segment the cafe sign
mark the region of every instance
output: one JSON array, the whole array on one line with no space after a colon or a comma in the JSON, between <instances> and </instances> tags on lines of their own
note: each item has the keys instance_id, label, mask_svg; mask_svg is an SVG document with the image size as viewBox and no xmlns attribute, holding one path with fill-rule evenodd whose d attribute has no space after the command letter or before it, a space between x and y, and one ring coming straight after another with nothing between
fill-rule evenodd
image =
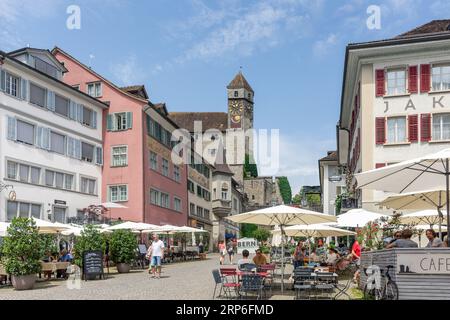
<instances>
[{"instance_id":1,"label":"cafe sign","mask_svg":"<svg viewBox=\"0 0 450 320\"><path fill-rule=\"evenodd\" d=\"M243 250L248 250L250 254L251 253L255 253L256 249L258 249L259 248L257 240L253 238L242 238L237 241L237 244L238 254L241 254Z\"/></svg>"},{"instance_id":2,"label":"cafe sign","mask_svg":"<svg viewBox=\"0 0 450 320\"><path fill-rule=\"evenodd\" d=\"M450 252L446 253L440 252L433 253L429 251L422 253L397 253L397 274L446 274L450 275Z\"/></svg>"}]
</instances>

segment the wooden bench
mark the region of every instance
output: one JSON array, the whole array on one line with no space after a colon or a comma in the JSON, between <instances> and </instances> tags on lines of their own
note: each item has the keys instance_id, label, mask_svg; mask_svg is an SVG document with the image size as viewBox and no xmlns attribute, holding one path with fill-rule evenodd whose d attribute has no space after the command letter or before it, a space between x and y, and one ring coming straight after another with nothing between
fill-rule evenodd
<instances>
[{"instance_id":1,"label":"wooden bench","mask_svg":"<svg viewBox=\"0 0 450 320\"><path fill-rule=\"evenodd\" d=\"M62 274L65 278L66 276L66 271L70 264L69 262L41 262L41 273L39 274L40 278L42 273L50 279L53 274L58 273Z\"/></svg>"}]
</instances>

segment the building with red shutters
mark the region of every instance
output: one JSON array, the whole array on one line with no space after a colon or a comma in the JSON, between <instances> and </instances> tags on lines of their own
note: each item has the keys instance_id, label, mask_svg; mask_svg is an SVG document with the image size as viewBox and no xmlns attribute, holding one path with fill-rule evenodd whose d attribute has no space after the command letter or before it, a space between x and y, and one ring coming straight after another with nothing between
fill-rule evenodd
<instances>
[{"instance_id":1,"label":"building with red shutters","mask_svg":"<svg viewBox=\"0 0 450 320\"><path fill-rule=\"evenodd\" d=\"M369 210L380 210L376 204L386 196L383 192L368 190L358 191L353 174L369 170L432 153L450 147L450 20L436 20L391 39L347 45L343 80L341 108L338 132L338 162L347 168L347 189L359 206Z\"/></svg>"},{"instance_id":2,"label":"building with red shutters","mask_svg":"<svg viewBox=\"0 0 450 320\"><path fill-rule=\"evenodd\" d=\"M65 67L68 71L63 78L64 82L108 104L109 108L103 114L104 167L103 165L102 201L119 203L127 207L126 209L110 209L111 219L117 219L158 224L186 225L188 204L187 189L187 169L185 164L177 165L172 161L171 150L172 143L171 138L172 132L179 127L167 116L167 111L164 104L154 104L150 102L144 86L119 87L59 48L54 48L52 53Z\"/></svg>"}]
</instances>

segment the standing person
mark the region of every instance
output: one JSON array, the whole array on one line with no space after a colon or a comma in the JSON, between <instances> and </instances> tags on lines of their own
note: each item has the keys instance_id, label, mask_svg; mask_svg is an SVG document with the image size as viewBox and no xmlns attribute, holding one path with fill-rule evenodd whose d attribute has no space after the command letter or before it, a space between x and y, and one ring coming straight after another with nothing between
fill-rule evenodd
<instances>
[{"instance_id":1,"label":"standing person","mask_svg":"<svg viewBox=\"0 0 450 320\"><path fill-rule=\"evenodd\" d=\"M234 249L233 240L232 242L231 238L227 244L227 251L229 258L230 264L233 264Z\"/></svg>"},{"instance_id":2,"label":"standing person","mask_svg":"<svg viewBox=\"0 0 450 320\"><path fill-rule=\"evenodd\" d=\"M427 230L426 231L426 237L427 237L429 241L427 245L426 246L427 248L444 247L444 243L442 241L439 237L436 237L436 233L433 229L429 229Z\"/></svg>"},{"instance_id":3,"label":"standing person","mask_svg":"<svg viewBox=\"0 0 450 320\"><path fill-rule=\"evenodd\" d=\"M226 247L224 241L219 241L218 247L220 256L220 265L222 265L224 264L225 256L227 252Z\"/></svg>"},{"instance_id":4,"label":"standing person","mask_svg":"<svg viewBox=\"0 0 450 320\"><path fill-rule=\"evenodd\" d=\"M204 253L204 245L202 241L200 239L199 245L198 243L199 253Z\"/></svg>"},{"instance_id":5,"label":"standing person","mask_svg":"<svg viewBox=\"0 0 450 320\"><path fill-rule=\"evenodd\" d=\"M150 247L149 247L151 259L151 263L150 265L151 269L151 273L153 274L152 278L156 278L159 279L161 274L161 262L163 258L164 254L164 245L163 241L160 240L158 235L154 233L153 237L153 241Z\"/></svg>"},{"instance_id":6,"label":"standing person","mask_svg":"<svg viewBox=\"0 0 450 320\"><path fill-rule=\"evenodd\" d=\"M358 266L358 270L355 273L353 279L354 283L358 283L360 274L359 268L360 264L361 251L361 247L357 239L355 238L351 248L350 260L355 262L354 263Z\"/></svg>"},{"instance_id":7,"label":"standing person","mask_svg":"<svg viewBox=\"0 0 450 320\"><path fill-rule=\"evenodd\" d=\"M299 241L294 251L294 269L295 269L300 266L303 266L304 262L303 247L303 243L300 241Z\"/></svg>"}]
</instances>

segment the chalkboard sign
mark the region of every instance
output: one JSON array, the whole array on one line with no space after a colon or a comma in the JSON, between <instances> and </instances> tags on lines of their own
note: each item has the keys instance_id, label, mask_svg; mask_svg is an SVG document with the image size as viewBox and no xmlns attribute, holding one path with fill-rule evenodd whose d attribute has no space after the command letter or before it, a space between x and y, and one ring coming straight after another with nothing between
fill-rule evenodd
<instances>
[{"instance_id":1,"label":"chalkboard sign","mask_svg":"<svg viewBox=\"0 0 450 320\"><path fill-rule=\"evenodd\" d=\"M138 245L139 253L142 255L146 255L147 251L146 245L144 244L140 244Z\"/></svg>"},{"instance_id":2,"label":"chalkboard sign","mask_svg":"<svg viewBox=\"0 0 450 320\"><path fill-rule=\"evenodd\" d=\"M103 254L101 250L96 250L98 251L87 251L83 252L83 276L85 280L92 279L96 277L97 276L104 277L103 268Z\"/></svg>"}]
</instances>

